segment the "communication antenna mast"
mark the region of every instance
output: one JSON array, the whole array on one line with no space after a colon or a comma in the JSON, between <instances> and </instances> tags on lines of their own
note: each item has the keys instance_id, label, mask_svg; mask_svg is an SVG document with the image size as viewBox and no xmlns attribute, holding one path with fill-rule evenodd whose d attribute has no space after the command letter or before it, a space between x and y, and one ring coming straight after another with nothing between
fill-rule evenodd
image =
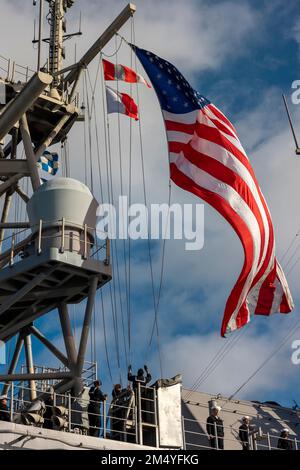
<instances>
[{"instance_id":1,"label":"communication antenna mast","mask_svg":"<svg viewBox=\"0 0 300 470\"><path fill-rule=\"evenodd\" d=\"M74 5L72 0L67 1L63 0L46 0L49 1L50 21L50 30L49 53L49 71L51 75L54 75L62 69L62 62L65 57L63 42L63 32L66 30L65 25L65 20L64 15L67 9ZM61 75L56 75L53 81L52 87L57 88L61 81Z\"/></svg>"},{"instance_id":2,"label":"communication antenna mast","mask_svg":"<svg viewBox=\"0 0 300 470\"><path fill-rule=\"evenodd\" d=\"M44 0L40 0L39 15L39 34L37 40L34 36L33 44L38 43L38 63L37 67L39 71L41 67L41 50L42 42L45 42L49 44L48 64L48 71L54 78L51 85L52 95L57 98L58 97L57 88L59 90L63 77L60 73L65 55L64 41L74 36L82 35L81 28L81 15L80 13L79 27L79 31L74 33L68 34L67 33L65 14L74 4L74 0ZM50 27L50 33L49 37L45 38L42 37L43 13L43 7L44 1L49 2L49 12L47 16ZM36 0L33 4L36 5Z\"/></svg>"}]
</instances>

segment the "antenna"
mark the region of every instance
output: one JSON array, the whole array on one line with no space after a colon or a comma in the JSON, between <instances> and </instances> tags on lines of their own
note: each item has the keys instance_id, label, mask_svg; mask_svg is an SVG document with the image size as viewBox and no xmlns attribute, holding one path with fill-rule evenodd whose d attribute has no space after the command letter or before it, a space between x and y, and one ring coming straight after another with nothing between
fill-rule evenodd
<instances>
[{"instance_id":1,"label":"antenna","mask_svg":"<svg viewBox=\"0 0 300 470\"><path fill-rule=\"evenodd\" d=\"M82 28L82 13L80 10L79 21L79 30L78 28L79 33L82 33L81 26Z\"/></svg>"},{"instance_id":2,"label":"antenna","mask_svg":"<svg viewBox=\"0 0 300 470\"><path fill-rule=\"evenodd\" d=\"M51 85L52 93L57 94L57 90L60 86L62 79L60 72L62 69L62 64L65 57L64 41L74 36L82 35L81 28L81 16L79 23L80 31L75 33L66 34L66 24L65 15L68 9L70 9L73 5L75 0L46 0L49 5L49 12L47 16L50 27L50 36L46 38L42 38L43 10L43 5L45 0L40 0L39 23L39 34L38 39L35 39L31 42L39 44L38 51L38 71L41 66L41 48L42 42L49 43L49 57L48 61L49 67L49 73L55 77ZM37 5L35 0L33 5Z\"/></svg>"},{"instance_id":3,"label":"antenna","mask_svg":"<svg viewBox=\"0 0 300 470\"><path fill-rule=\"evenodd\" d=\"M44 0L40 0L39 17L39 23L38 42L38 54L37 69L39 72L41 65L41 53L42 39L42 35L43 17L43 4Z\"/></svg>"},{"instance_id":4,"label":"antenna","mask_svg":"<svg viewBox=\"0 0 300 470\"><path fill-rule=\"evenodd\" d=\"M298 155L300 155L300 150L297 139L293 124L289 110L286 98L284 94L282 95L284 103L288 118L291 129L296 147L295 152Z\"/></svg>"}]
</instances>

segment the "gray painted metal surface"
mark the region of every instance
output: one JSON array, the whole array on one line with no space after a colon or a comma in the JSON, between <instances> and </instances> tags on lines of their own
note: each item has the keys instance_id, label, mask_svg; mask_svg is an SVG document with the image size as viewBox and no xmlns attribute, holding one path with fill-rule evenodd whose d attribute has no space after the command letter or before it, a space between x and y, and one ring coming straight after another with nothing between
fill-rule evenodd
<instances>
[{"instance_id":1,"label":"gray painted metal surface","mask_svg":"<svg viewBox=\"0 0 300 470\"><path fill-rule=\"evenodd\" d=\"M181 410L181 384L177 384L167 387L161 387L157 389L157 405L159 428L159 445L162 447L168 447L181 448L183 445Z\"/></svg>"},{"instance_id":2,"label":"gray painted metal surface","mask_svg":"<svg viewBox=\"0 0 300 470\"><path fill-rule=\"evenodd\" d=\"M238 429L242 422L242 417L246 415L250 417L251 424L257 428L261 428L264 437L257 441L257 446L258 450L268 449L268 443L267 434L269 432L271 447L276 449L278 440L281 430L286 427L290 430L290 438L300 440L300 412L292 409L279 406L269 403L262 403L253 401L239 400L229 400L225 397L199 392L194 392L190 393L187 389L182 391L183 397L189 392L188 400L183 400L182 411L185 421L185 438L187 450L200 450L209 448L209 443L206 431L206 420L209 414L209 402L214 399L221 408L220 415L224 422L225 432L224 448L231 450L241 450L241 445L238 436Z\"/></svg>"},{"instance_id":3,"label":"gray painted metal surface","mask_svg":"<svg viewBox=\"0 0 300 470\"><path fill-rule=\"evenodd\" d=\"M85 223L90 227L95 227L96 223L96 212L98 204L88 188L82 183L72 178L56 177L41 185L39 188L32 196L27 205L27 212L32 228L33 233L37 232L39 220L45 221L42 226L46 227L49 225L56 226L63 218L73 226L79 225L81 228Z\"/></svg>"},{"instance_id":4,"label":"gray painted metal surface","mask_svg":"<svg viewBox=\"0 0 300 470\"><path fill-rule=\"evenodd\" d=\"M35 101L43 91L52 81L52 77L48 74L41 72L37 72L24 87L20 93L10 102L0 116L0 140L6 135L28 109Z\"/></svg>"}]
</instances>

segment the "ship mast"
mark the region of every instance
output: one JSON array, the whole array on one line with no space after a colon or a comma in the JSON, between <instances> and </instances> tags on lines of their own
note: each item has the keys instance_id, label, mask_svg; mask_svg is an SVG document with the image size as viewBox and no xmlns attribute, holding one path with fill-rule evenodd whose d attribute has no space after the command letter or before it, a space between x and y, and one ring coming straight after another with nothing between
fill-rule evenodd
<instances>
[{"instance_id":1,"label":"ship mast","mask_svg":"<svg viewBox=\"0 0 300 470\"><path fill-rule=\"evenodd\" d=\"M15 83L10 76L0 84L5 90L6 101L0 105L0 196L4 199L0 223L0 340L7 342L16 335L16 346L6 374L0 375L0 382L6 382L2 393L6 393L13 381L28 381L32 400L36 395L35 380L58 380L56 390L62 392L71 390L76 397L80 394L82 383L81 377L96 294L96 290L111 280L109 240L107 241L103 260L98 261L93 258L91 251L96 239L86 221L95 202L88 188L84 189L82 184L67 181L57 190L47 191L47 184L42 187L36 163L46 149L52 145L63 141L78 118L79 114L78 103L75 99L81 73L135 12L136 7L129 3L120 14L87 51L78 62L63 69L64 50L62 45L65 39L81 33L65 34L65 13L73 6L74 0L45 0L49 3L50 33L49 38L42 38L43 0L40 0L39 27L38 49L37 70L28 81ZM66 367L66 371L36 373L33 366L31 334L38 340ZM58 308L61 334L64 340L66 354L56 348L48 338L33 325L34 321L42 315L49 313ZM86 300L86 304L79 345L77 350L68 312L68 304L77 303ZM12 195L19 197L26 203L29 221L8 222ZM32 231L26 238L16 241L14 234L9 239L9 247L2 252L5 230L27 229ZM15 373L21 350L24 345L26 355L27 373ZM49 43L48 67L42 67L41 46L43 42ZM30 178L32 189L32 197L22 190L18 183L25 177ZM23 144L26 159L18 159L18 145ZM63 191L65 197L59 201L59 196ZM73 205L77 197L79 203ZM90 211L85 214L87 206Z\"/></svg>"},{"instance_id":2,"label":"ship mast","mask_svg":"<svg viewBox=\"0 0 300 470\"><path fill-rule=\"evenodd\" d=\"M55 77L52 83L52 88L57 88L61 81L61 76L57 74L62 68L62 64L64 55L63 44L63 32L64 18L65 8L68 8L67 3L72 4L71 2L65 2L62 0L49 0L50 10L50 30L49 53L49 73Z\"/></svg>"}]
</instances>

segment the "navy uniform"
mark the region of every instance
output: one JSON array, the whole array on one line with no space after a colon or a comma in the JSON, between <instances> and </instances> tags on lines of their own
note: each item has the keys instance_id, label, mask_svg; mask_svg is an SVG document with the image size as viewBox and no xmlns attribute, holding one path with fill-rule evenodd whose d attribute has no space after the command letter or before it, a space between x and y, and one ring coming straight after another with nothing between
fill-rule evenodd
<instances>
[{"instance_id":1,"label":"navy uniform","mask_svg":"<svg viewBox=\"0 0 300 470\"><path fill-rule=\"evenodd\" d=\"M101 425L101 402L105 401L108 395L103 394L100 388L101 384L99 381L95 381L93 386L91 387L89 392L90 402L88 406L89 428L89 436L99 437Z\"/></svg>"},{"instance_id":2,"label":"navy uniform","mask_svg":"<svg viewBox=\"0 0 300 470\"><path fill-rule=\"evenodd\" d=\"M223 421L217 414L215 415L212 413L207 419L206 429L209 437L210 447L214 449L218 449L223 450L224 448L224 428ZM211 409L213 410L220 410L220 408L215 407Z\"/></svg>"},{"instance_id":3,"label":"navy uniform","mask_svg":"<svg viewBox=\"0 0 300 470\"><path fill-rule=\"evenodd\" d=\"M137 387L139 382L141 386L146 386L151 380L151 375L146 365L145 364L144 369L140 369L139 368L137 375L132 375L132 370L130 365L128 368L128 381L132 382L133 389L134 391ZM146 375L147 376L144 375L144 371L145 369Z\"/></svg>"}]
</instances>

